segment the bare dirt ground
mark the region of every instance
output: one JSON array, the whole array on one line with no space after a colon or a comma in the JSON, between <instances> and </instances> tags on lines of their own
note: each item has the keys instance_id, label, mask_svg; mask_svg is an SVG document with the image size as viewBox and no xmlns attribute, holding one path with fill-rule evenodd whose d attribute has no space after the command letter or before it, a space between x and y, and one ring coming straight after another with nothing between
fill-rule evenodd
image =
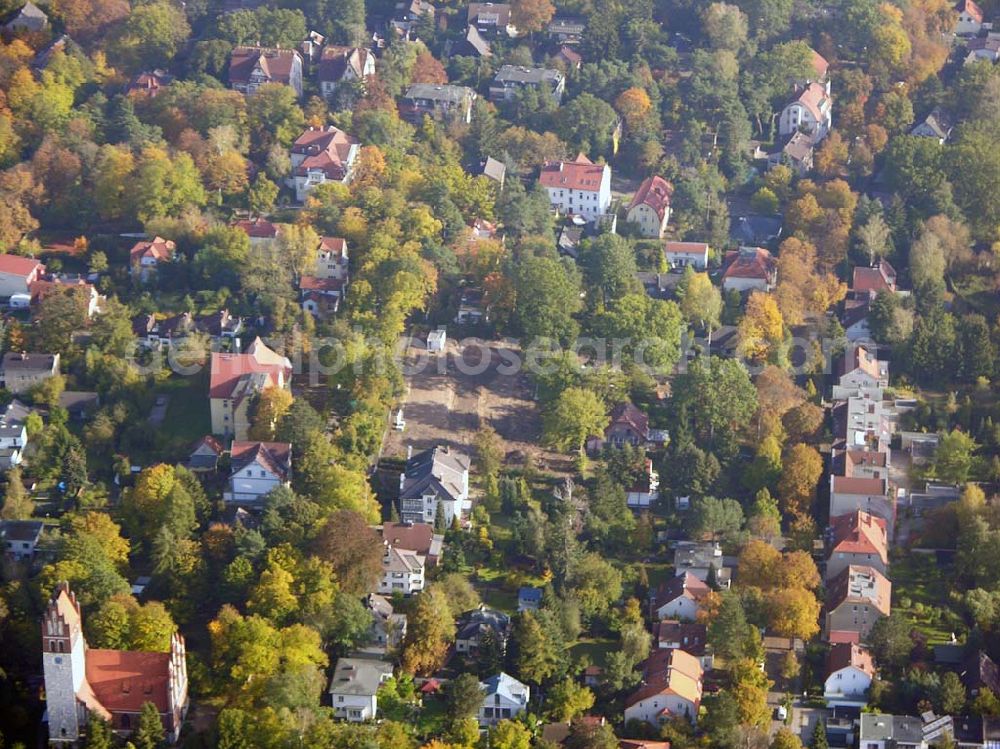
<instances>
[{"instance_id":1,"label":"bare dirt ground","mask_svg":"<svg viewBox=\"0 0 1000 749\"><path fill-rule=\"evenodd\" d=\"M446 352L428 354L423 340L412 339L405 353L407 391L403 399L404 431L392 429L396 415L394 411L383 452L384 457L406 457L408 445L417 450L437 445L447 445L471 454L474 434L483 425L490 425L503 440L506 457L505 464L512 467L522 465L526 453L532 453L540 470L561 473L571 470L571 463L566 456L545 450L538 446L541 430L540 415L529 376L511 363L521 356L516 342L486 341L460 349L458 343L449 338Z\"/></svg>"}]
</instances>

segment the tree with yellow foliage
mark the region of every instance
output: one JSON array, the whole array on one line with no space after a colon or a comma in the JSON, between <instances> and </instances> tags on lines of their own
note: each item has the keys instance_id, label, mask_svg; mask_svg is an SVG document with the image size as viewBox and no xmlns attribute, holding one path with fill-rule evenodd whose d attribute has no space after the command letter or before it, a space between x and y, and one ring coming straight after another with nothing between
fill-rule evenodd
<instances>
[{"instance_id":1,"label":"tree with yellow foliage","mask_svg":"<svg viewBox=\"0 0 1000 749\"><path fill-rule=\"evenodd\" d=\"M823 470L822 458L814 448L804 444L796 444L786 452L783 463L782 473L778 483L778 491L783 510L790 513L807 514L815 497L816 487Z\"/></svg>"},{"instance_id":2,"label":"tree with yellow foliage","mask_svg":"<svg viewBox=\"0 0 1000 749\"><path fill-rule=\"evenodd\" d=\"M624 119L627 127L631 130L640 129L642 125L651 112L652 106L651 100L645 90L637 87L631 87L622 92L615 101L615 107Z\"/></svg>"},{"instance_id":3,"label":"tree with yellow foliage","mask_svg":"<svg viewBox=\"0 0 1000 749\"><path fill-rule=\"evenodd\" d=\"M816 248L809 242L791 236L781 244L778 257L778 282L775 294L778 307L785 322L790 325L797 325L803 322L807 314L822 314L846 296L846 286L832 273L819 271Z\"/></svg>"},{"instance_id":4,"label":"tree with yellow foliage","mask_svg":"<svg viewBox=\"0 0 1000 749\"><path fill-rule=\"evenodd\" d=\"M744 316L738 327L739 348L740 354L753 362L758 363L768 360L775 352L783 340L784 332L784 322L776 300L773 296L764 292L753 291L748 299Z\"/></svg>"}]
</instances>

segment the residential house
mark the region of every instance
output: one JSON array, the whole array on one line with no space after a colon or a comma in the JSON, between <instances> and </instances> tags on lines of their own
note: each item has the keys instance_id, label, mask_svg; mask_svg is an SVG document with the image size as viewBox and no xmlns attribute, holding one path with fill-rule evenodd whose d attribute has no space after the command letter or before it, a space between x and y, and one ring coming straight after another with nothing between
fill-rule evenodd
<instances>
[{"instance_id":1,"label":"residential house","mask_svg":"<svg viewBox=\"0 0 1000 749\"><path fill-rule=\"evenodd\" d=\"M271 442L243 441L235 440L230 447L231 471L226 490L223 494L223 501L245 505L261 505L266 495L277 487L290 485L292 465L291 443Z\"/></svg>"},{"instance_id":2,"label":"residential house","mask_svg":"<svg viewBox=\"0 0 1000 749\"><path fill-rule=\"evenodd\" d=\"M501 671L480 684L484 697L478 713L478 721L481 728L495 725L501 721L515 718L525 711L530 697L530 688L516 679Z\"/></svg>"},{"instance_id":3,"label":"residential house","mask_svg":"<svg viewBox=\"0 0 1000 749\"><path fill-rule=\"evenodd\" d=\"M982 10L974 0L958 0L955 6L955 10L957 14L956 22L954 30L955 34L961 36L977 36L980 32L983 26L984 14Z\"/></svg>"},{"instance_id":4,"label":"residential house","mask_svg":"<svg viewBox=\"0 0 1000 749\"><path fill-rule=\"evenodd\" d=\"M32 410L15 398L0 410L0 470L10 469L18 465L22 462L23 451L27 445L28 439L26 420Z\"/></svg>"},{"instance_id":5,"label":"residential house","mask_svg":"<svg viewBox=\"0 0 1000 749\"><path fill-rule=\"evenodd\" d=\"M391 602L387 597L373 593L368 596L366 606L372 616L372 623L369 633L369 644L362 649L367 652L384 653L388 650L398 648L403 642L407 627L407 618L405 614L396 613Z\"/></svg>"},{"instance_id":6,"label":"residential house","mask_svg":"<svg viewBox=\"0 0 1000 749\"><path fill-rule=\"evenodd\" d=\"M359 47L327 46L322 51L317 70L317 78L321 94L328 99L332 97L340 86L357 82L363 85L367 79L375 75L375 59L370 50Z\"/></svg>"},{"instance_id":7,"label":"residential house","mask_svg":"<svg viewBox=\"0 0 1000 749\"><path fill-rule=\"evenodd\" d=\"M358 722L374 720L377 714L377 693L380 686L394 676L392 664L384 661L364 658L341 658L337 660L328 690L335 717L352 722Z\"/></svg>"},{"instance_id":8,"label":"residential house","mask_svg":"<svg viewBox=\"0 0 1000 749\"><path fill-rule=\"evenodd\" d=\"M425 582L425 558L413 550L397 547L385 542L382 565L383 574L378 584L378 593L385 595L398 594L408 596L423 590Z\"/></svg>"},{"instance_id":9,"label":"residential house","mask_svg":"<svg viewBox=\"0 0 1000 749\"><path fill-rule=\"evenodd\" d=\"M893 534L896 511L894 498L885 479L848 477L831 475L829 479L830 485L830 517L864 511L885 521L889 539Z\"/></svg>"},{"instance_id":10,"label":"residential house","mask_svg":"<svg viewBox=\"0 0 1000 749\"><path fill-rule=\"evenodd\" d=\"M280 227L273 223L262 217L259 216L252 219L245 219L234 222L234 226L244 231L248 236L250 240L251 246L261 245L277 239L280 233Z\"/></svg>"},{"instance_id":11,"label":"residential house","mask_svg":"<svg viewBox=\"0 0 1000 749\"><path fill-rule=\"evenodd\" d=\"M436 524L439 505L445 527L451 527L454 518L461 518L472 509L469 497L469 476L470 460L468 456L453 452L447 447L438 446L413 455L408 459L400 479L399 514L403 522Z\"/></svg>"},{"instance_id":12,"label":"residential house","mask_svg":"<svg viewBox=\"0 0 1000 749\"><path fill-rule=\"evenodd\" d=\"M0 538L3 542L4 555L6 559L21 562L30 562L34 559L44 528L44 523L40 520L2 520L0 524Z\"/></svg>"},{"instance_id":13,"label":"residential house","mask_svg":"<svg viewBox=\"0 0 1000 749\"><path fill-rule=\"evenodd\" d=\"M635 447L644 446L650 439L649 418L645 413L630 402L617 404L609 416L609 423L601 437L591 436L587 441L587 449L591 452L598 452L607 445L620 449L627 444Z\"/></svg>"},{"instance_id":14,"label":"residential house","mask_svg":"<svg viewBox=\"0 0 1000 749\"><path fill-rule=\"evenodd\" d=\"M3 30L9 33L18 32L43 32L49 27L49 20L47 14L29 0L8 20L3 25Z\"/></svg>"},{"instance_id":15,"label":"residential house","mask_svg":"<svg viewBox=\"0 0 1000 749\"><path fill-rule=\"evenodd\" d=\"M458 40L448 39L445 44L444 56L449 58L455 56L462 56L487 59L493 56L492 47L490 43L474 25L467 25L464 37Z\"/></svg>"},{"instance_id":16,"label":"residential house","mask_svg":"<svg viewBox=\"0 0 1000 749\"><path fill-rule=\"evenodd\" d=\"M312 274L319 278L328 278L340 280L346 285L349 277L349 261L346 240L342 238L325 236L320 238L320 243L317 253L317 258Z\"/></svg>"},{"instance_id":17,"label":"residential house","mask_svg":"<svg viewBox=\"0 0 1000 749\"><path fill-rule=\"evenodd\" d=\"M746 292L755 290L769 292L775 287L777 280L777 261L766 248L742 246L738 250L726 252L722 280L722 287L724 291Z\"/></svg>"},{"instance_id":18,"label":"residential house","mask_svg":"<svg viewBox=\"0 0 1000 749\"><path fill-rule=\"evenodd\" d=\"M476 325L489 321L489 308L485 292L480 288L467 287L462 289L457 311L453 321L457 324Z\"/></svg>"},{"instance_id":19,"label":"residential house","mask_svg":"<svg viewBox=\"0 0 1000 749\"><path fill-rule=\"evenodd\" d=\"M86 57L86 54L80 46L66 34L61 34L35 55L30 66L36 71L41 72L48 69L56 53L61 52L68 56L73 57L78 59Z\"/></svg>"},{"instance_id":20,"label":"residential house","mask_svg":"<svg viewBox=\"0 0 1000 749\"><path fill-rule=\"evenodd\" d=\"M891 410L883 401L874 399L867 393L849 396L846 400L835 401L832 412L834 426L833 432L838 441L834 445L839 448L847 447L865 450L889 451L889 443L895 425L891 419Z\"/></svg>"},{"instance_id":21,"label":"residential house","mask_svg":"<svg viewBox=\"0 0 1000 749\"><path fill-rule=\"evenodd\" d=\"M347 184L353 175L353 168L360 151L360 142L333 126L323 128L311 126L296 139L291 148L292 175L287 181L288 186L294 188L297 201L301 203L316 186L329 182Z\"/></svg>"},{"instance_id":22,"label":"residential house","mask_svg":"<svg viewBox=\"0 0 1000 749\"><path fill-rule=\"evenodd\" d=\"M628 206L626 216L627 221L638 225L641 236L649 238L664 238L671 212L671 197L674 189L671 183L659 176L651 176L643 180Z\"/></svg>"},{"instance_id":23,"label":"residential house","mask_svg":"<svg viewBox=\"0 0 1000 749\"><path fill-rule=\"evenodd\" d=\"M155 98L160 92L174 81L174 76L160 69L155 69L150 71L144 71L133 77L126 89L126 95L138 98Z\"/></svg>"},{"instance_id":24,"label":"residential house","mask_svg":"<svg viewBox=\"0 0 1000 749\"><path fill-rule=\"evenodd\" d=\"M224 447L218 439L211 435L206 435L196 441L191 450L186 464L189 470L196 471L217 471L219 460L225 451Z\"/></svg>"},{"instance_id":25,"label":"residential house","mask_svg":"<svg viewBox=\"0 0 1000 749\"><path fill-rule=\"evenodd\" d=\"M59 397L59 407L65 409L70 419L80 421L86 420L100 407L100 398L98 393L94 391L82 391L64 390Z\"/></svg>"},{"instance_id":26,"label":"residential house","mask_svg":"<svg viewBox=\"0 0 1000 749\"><path fill-rule=\"evenodd\" d=\"M582 58L581 54L571 47L563 43L559 48L552 59L559 62L568 70L579 70L582 66Z\"/></svg>"},{"instance_id":27,"label":"residential house","mask_svg":"<svg viewBox=\"0 0 1000 749\"><path fill-rule=\"evenodd\" d=\"M855 299L874 299L880 292L897 293L897 274L893 267L884 259L879 258L871 267L857 266L853 269L852 281L849 296Z\"/></svg>"},{"instance_id":28,"label":"residential house","mask_svg":"<svg viewBox=\"0 0 1000 749\"><path fill-rule=\"evenodd\" d=\"M700 603L711 590L707 584L689 572L685 571L671 579L660 584L653 596L651 603L652 616L655 620L676 619L691 621L695 620L700 607Z\"/></svg>"},{"instance_id":29,"label":"residential house","mask_svg":"<svg viewBox=\"0 0 1000 749\"><path fill-rule=\"evenodd\" d=\"M72 746L78 744L91 714L107 721L115 735L126 737L138 727L140 714L145 703L153 703L159 715L167 741L174 744L178 739L188 706L188 684L184 638L176 631L171 635L168 652L133 651L89 648L84 638L80 605L66 582L58 583L41 622L41 640L48 735L49 744Z\"/></svg>"},{"instance_id":30,"label":"residential house","mask_svg":"<svg viewBox=\"0 0 1000 749\"><path fill-rule=\"evenodd\" d=\"M944 114L940 107L935 107L924 119L919 122L910 130L909 135L919 137L934 138L940 145L944 145L950 137L952 130L952 126L949 119Z\"/></svg>"},{"instance_id":31,"label":"residential house","mask_svg":"<svg viewBox=\"0 0 1000 749\"><path fill-rule=\"evenodd\" d=\"M602 716L581 716L576 718L571 722L559 722L542 724L540 735L543 745L547 747L551 744L557 747L565 747L574 727L579 726L585 726L589 729L595 729L606 724L606 719Z\"/></svg>"},{"instance_id":32,"label":"residential house","mask_svg":"<svg viewBox=\"0 0 1000 749\"><path fill-rule=\"evenodd\" d=\"M293 367L289 359L269 349L258 336L247 348L245 353L212 353L211 357L209 393L213 434L231 436L239 440L245 440L250 423L249 405L252 399L261 392L274 387L289 388Z\"/></svg>"},{"instance_id":33,"label":"residential house","mask_svg":"<svg viewBox=\"0 0 1000 749\"><path fill-rule=\"evenodd\" d=\"M495 104L514 100L518 93L529 89L533 89L549 96L556 105L560 104L565 88L565 77L559 70L545 68L518 66L505 64L497 72L489 88L489 100Z\"/></svg>"},{"instance_id":34,"label":"residential house","mask_svg":"<svg viewBox=\"0 0 1000 749\"><path fill-rule=\"evenodd\" d=\"M222 309L206 315L196 316L194 320L194 326L197 331L206 334L215 343L231 341L236 345L238 351L239 337L243 330L243 319L230 313L228 309Z\"/></svg>"},{"instance_id":35,"label":"residential house","mask_svg":"<svg viewBox=\"0 0 1000 749\"><path fill-rule=\"evenodd\" d=\"M815 144L824 139L832 128L832 101L826 87L819 82L810 82L797 93L796 98L786 105L779 116L779 135L787 137L800 130L812 135Z\"/></svg>"},{"instance_id":36,"label":"residential house","mask_svg":"<svg viewBox=\"0 0 1000 749\"><path fill-rule=\"evenodd\" d=\"M773 242L781 236L783 229L783 221L781 216L774 216L754 214L733 216L730 227L730 238L733 243L739 246L756 246Z\"/></svg>"},{"instance_id":37,"label":"residential house","mask_svg":"<svg viewBox=\"0 0 1000 749\"><path fill-rule=\"evenodd\" d=\"M796 130L785 140L781 148L767 155L768 168L772 168L780 164L789 166L800 176L804 176L813 168L816 139L811 134Z\"/></svg>"},{"instance_id":38,"label":"residential house","mask_svg":"<svg viewBox=\"0 0 1000 749\"><path fill-rule=\"evenodd\" d=\"M968 53L963 63L965 65L970 65L983 60L993 63L1000 61L1000 36L995 32L990 32L986 38L973 38L968 41L966 47Z\"/></svg>"},{"instance_id":39,"label":"residential house","mask_svg":"<svg viewBox=\"0 0 1000 749\"><path fill-rule=\"evenodd\" d=\"M976 699L985 689L1000 697L1000 668L994 660L983 650L977 649L969 654L960 665L958 671L963 684L968 692L971 698Z\"/></svg>"},{"instance_id":40,"label":"residential house","mask_svg":"<svg viewBox=\"0 0 1000 749\"><path fill-rule=\"evenodd\" d=\"M402 118L414 124L420 124L426 115L436 119L455 119L467 123L471 122L471 113L476 94L470 87L442 84L416 83L408 87L399 104L399 113Z\"/></svg>"},{"instance_id":41,"label":"residential house","mask_svg":"<svg viewBox=\"0 0 1000 749\"><path fill-rule=\"evenodd\" d=\"M714 658L707 641L707 626L703 623L669 619L653 623L653 644L655 649L679 649L699 659L703 668L707 670L712 668L714 664Z\"/></svg>"},{"instance_id":42,"label":"residential house","mask_svg":"<svg viewBox=\"0 0 1000 749\"><path fill-rule=\"evenodd\" d=\"M18 394L25 393L36 385L60 373L60 354L31 353L21 352L6 352L0 364L0 386L13 393Z\"/></svg>"},{"instance_id":43,"label":"residential house","mask_svg":"<svg viewBox=\"0 0 1000 749\"><path fill-rule=\"evenodd\" d=\"M683 268L689 265L697 271L703 271L707 269L709 256L709 244L701 242L689 242L669 241L664 244L664 256L669 268Z\"/></svg>"},{"instance_id":44,"label":"residential house","mask_svg":"<svg viewBox=\"0 0 1000 749\"><path fill-rule=\"evenodd\" d=\"M858 344L847 351L840 362L832 396L834 400L845 400L851 397L866 396L872 400L881 401L883 390L889 385L888 366L885 361L880 361L869 347Z\"/></svg>"},{"instance_id":45,"label":"residential house","mask_svg":"<svg viewBox=\"0 0 1000 749\"><path fill-rule=\"evenodd\" d=\"M855 565L849 565L838 576L828 582L826 608L826 631L829 637L834 632L849 633L855 642L865 642L872 627L877 620L891 613L891 582L874 567Z\"/></svg>"},{"instance_id":46,"label":"residential house","mask_svg":"<svg viewBox=\"0 0 1000 749\"><path fill-rule=\"evenodd\" d=\"M130 250L130 271L133 277L143 283L147 282L156 274L159 264L174 261L176 246L174 241L164 239L158 235L151 240L144 240L136 243Z\"/></svg>"},{"instance_id":47,"label":"residential house","mask_svg":"<svg viewBox=\"0 0 1000 749\"><path fill-rule=\"evenodd\" d=\"M888 567L888 543L887 524L885 520L862 510L858 510L847 514L832 517L828 537L828 548L824 578L829 581L840 575L844 569L852 565L858 566L867 565L886 575Z\"/></svg>"},{"instance_id":48,"label":"residential house","mask_svg":"<svg viewBox=\"0 0 1000 749\"><path fill-rule=\"evenodd\" d=\"M506 3L478 2L473 2L468 5L467 12L467 25L474 27L480 34L495 36L505 35L509 37L517 36L517 29L512 23L511 5Z\"/></svg>"},{"instance_id":49,"label":"residential house","mask_svg":"<svg viewBox=\"0 0 1000 749\"><path fill-rule=\"evenodd\" d=\"M844 334L847 341L852 344L865 344L872 342L872 337L869 320L871 304L868 300L845 299L840 321L844 330Z\"/></svg>"},{"instance_id":50,"label":"residential house","mask_svg":"<svg viewBox=\"0 0 1000 749\"><path fill-rule=\"evenodd\" d=\"M238 46L231 50L228 77L232 88L246 95L252 95L264 84L279 84L291 87L296 93L297 98L301 98L303 93L303 61L299 51L292 49L277 49L249 46Z\"/></svg>"},{"instance_id":51,"label":"residential house","mask_svg":"<svg viewBox=\"0 0 1000 749\"><path fill-rule=\"evenodd\" d=\"M648 459L645 462L645 469L640 477L633 483L626 487L626 498L627 506L633 509L649 509L659 498L659 474L654 470L652 460Z\"/></svg>"},{"instance_id":52,"label":"residential house","mask_svg":"<svg viewBox=\"0 0 1000 749\"><path fill-rule=\"evenodd\" d=\"M920 718L913 716L899 716L890 714L861 712L858 735L860 749L927 749L928 745L924 738L923 723Z\"/></svg>"},{"instance_id":53,"label":"residential house","mask_svg":"<svg viewBox=\"0 0 1000 749\"><path fill-rule=\"evenodd\" d=\"M732 575L732 568L726 565L721 546L718 542L680 541L675 545L673 561L675 573L678 577L688 572L702 582L709 584L714 582L717 587L729 589L731 583Z\"/></svg>"},{"instance_id":54,"label":"residential house","mask_svg":"<svg viewBox=\"0 0 1000 749\"><path fill-rule=\"evenodd\" d=\"M37 306L50 294L64 292L79 295L85 303L87 317L91 318L99 311L102 298L96 289L94 285L77 276L61 275L48 275L33 281L29 288L30 305Z\"/></svg>"},{"instance_id":55,"label":"residential house","mask_svg":"<svg viewBox=\"0 0 1000 749\"><path fill-rule=\"evenodd\" d=\"M511 619L507 614L480 604L480 607L464 614L459 618L455 641L455 651L461 653L476 653L487 631L491 632L499 645L501 651L505 650L511 629Z\"/></svg>"},{"instance_id":56,"label":"residential house","mask_svg":"<svg viewBox=\"0 0 1000 749\"><path fill-rule=\"evenodd\" d=\"M551 19L546 28L546 33L550 41L565 45L577 44L581 41L586 28L586 19L577 17L558 16Z\"/></svg>"},{"instance_id":57,"label":"residential house","mask_svg":"<svg viewBox=\"0 0 1000 749\"><path fill-rule=\"evenodd\" d=\"M518 613L527 612L533 612L538 610L542 602L543 592L541 588L524 586L519 588L517 608Z\"/></svg>"},{"instance_id":58,"label":"residential house","mask_svg":"<svg viewBox=\"0 0 1000 749\"><path fill-rule=\"evenodd\" d=\"M416 38L416 26L423 18L433 24L436 13L435 6L427 0L402 0L395 5L395 14L389 24L391 29L402 38L409 40Z\"/></svg>"},{"instance_id":59,"label":"residential house","mask_svg":"<svg viewBox=\"0 0 1000 749\"><path fill-rule=\"evenodd\" d=\"M493 181L497 186L498 190L502 191L504 185L506 174L506 164L488 155L482 167L482 175Z\"/></svg>"},{"instance_id":60,"label":"residential house","mask_svg":"<svg viewBox=\"0 0 1000 749\"><path fill-rule=\"evenodd\" d=\"M646 661L642 664L643 682L625 701L624 718L626 723L631 720L637 720L656 726L676 717L682 717L696 724L703 692L703 669L698 659L681 649L654 650Z\"/></svg>"},{"instance_id":61,"label":"residential house","mask_svg":"<svg viewBox=\"0 0 1000 749\"><path fill-rule=\"evenodd\" d=\"M838 468L837 472L849 477L866 478L888 478L888 465L889 453L885 451L866 449L849 448L842 451L836 451L834 455L834 462Z\"/></svg>"},{"instance_id":62,"label":"residential house","mask_svg":"<svg viewBox=\"0 0 1000 749\"><path fill-rule=\"evenodd\" d=\"M810 47L811 59L811 66L813 69L813 73L811 77L795 80L793 84L795 88L800 89L813 82L823 85L828 95L830 91L829 62L821 55Z\"/></svg>"},{"instance_id":63,"label":"residential house","mask_svg":"<svg viewBox=\"0 0 1000 749\"><path fill-rule=\"evenodd\" d=\"M344 295L344 282L336 278L321 278L311 275L302 275L299 279L300 298L302 309L316 317L322 319L337 312Z\"/></svg>"},{"instance_id":64,"label":"residential house","mask_svg":"<svg viewBox=\"0 0 1000 749\"><path fill-rule=\"evenodd\" d=\"M44 276L46 267L35 259L9 254L0 254L0 297L12 297L18 295L23 295L30 298L30 288L33 283Z\"/></svg>"},{"instance_id":65,"label":"residential house","mask_svg":"<svg viewBox=\"0 0 1000 749\"><path fill-rule=\"evenodd\" d=\"M387 544L400 548L412 550L425 558L426 566L435 566L441 561L444 535L436 532L432 524L417 522L387 522L377 528L382 539Z\"/></svg>"},{"instance_id":66,"label":"residential house","mask_svg":"<svg viewBox=\"0 0 1000 749\"><path fill-rule=\"evenodd\" d=\"M560 213L570 215L579 215L589 222L594 222L607 213L611 205L611 168L606 164L595 164L581 153L572 161L546 162L539 175L539 184L546 189L551 207Z\"/></svg>"},{"instance_id":67,"label":"residential house","mask_svg":"<svg viewBox=\"0 0 1000 749\"><path fill-rule=\"evenodd\" d=\"M875 676L875 669L870 651L864 646L849 642L832 644L827 659L827 666L824 687L824 697L828 707L838 707L842 706L865 707L868 701L867 693Z\"/></svg>"},{"instance_id":68,"label":"residential house","mask_svg":"<svg viewBox=\"0 0 1000 749\"><path fill-rule=\"evenodd\" d=\"M426 350L430 353L441 353L446 350L447 340L446 328L442 327L429 332L426 339Z\"/></svg>"}]
</instances>

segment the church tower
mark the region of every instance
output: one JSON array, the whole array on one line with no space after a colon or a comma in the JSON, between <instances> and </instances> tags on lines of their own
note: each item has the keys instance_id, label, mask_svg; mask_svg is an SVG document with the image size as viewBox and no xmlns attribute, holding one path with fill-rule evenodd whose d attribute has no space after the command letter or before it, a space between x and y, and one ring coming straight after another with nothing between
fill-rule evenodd
<instances>
[{"instance_id":1,"label":"church tower","mask_svg":"<svg viewBox=\"0 0 1000 749\"><path fill-rule=\"evenodd\" d=\"M44 677L50 741L71 743L79 740L81 732L85 725L85 711L77 696L85 683L85 672L86 644L83 636L80 606L66 583L59 583L42 620L42 644Z\"/></svg>"}]
</instances>

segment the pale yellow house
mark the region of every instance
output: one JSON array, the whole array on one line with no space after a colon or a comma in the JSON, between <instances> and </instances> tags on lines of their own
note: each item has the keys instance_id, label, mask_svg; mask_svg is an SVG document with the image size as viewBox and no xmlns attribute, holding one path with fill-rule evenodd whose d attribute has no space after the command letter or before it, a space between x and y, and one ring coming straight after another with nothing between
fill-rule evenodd
<instances>
[{"instance_id":1,"label":"pale yellow house","mask_svg":"<svg viewBox=\"0 0 1000 749\"><path fill-rule=\"evenodd\" d=\"M213 353L211 358L210 401L212 432L219 435L230 436L237 440L246 440L250 422L249 408L254 395L274 387L289 388L293 367L288 359L270 349L257 337L243 354Z\"/></svg>"}]
</instances>

